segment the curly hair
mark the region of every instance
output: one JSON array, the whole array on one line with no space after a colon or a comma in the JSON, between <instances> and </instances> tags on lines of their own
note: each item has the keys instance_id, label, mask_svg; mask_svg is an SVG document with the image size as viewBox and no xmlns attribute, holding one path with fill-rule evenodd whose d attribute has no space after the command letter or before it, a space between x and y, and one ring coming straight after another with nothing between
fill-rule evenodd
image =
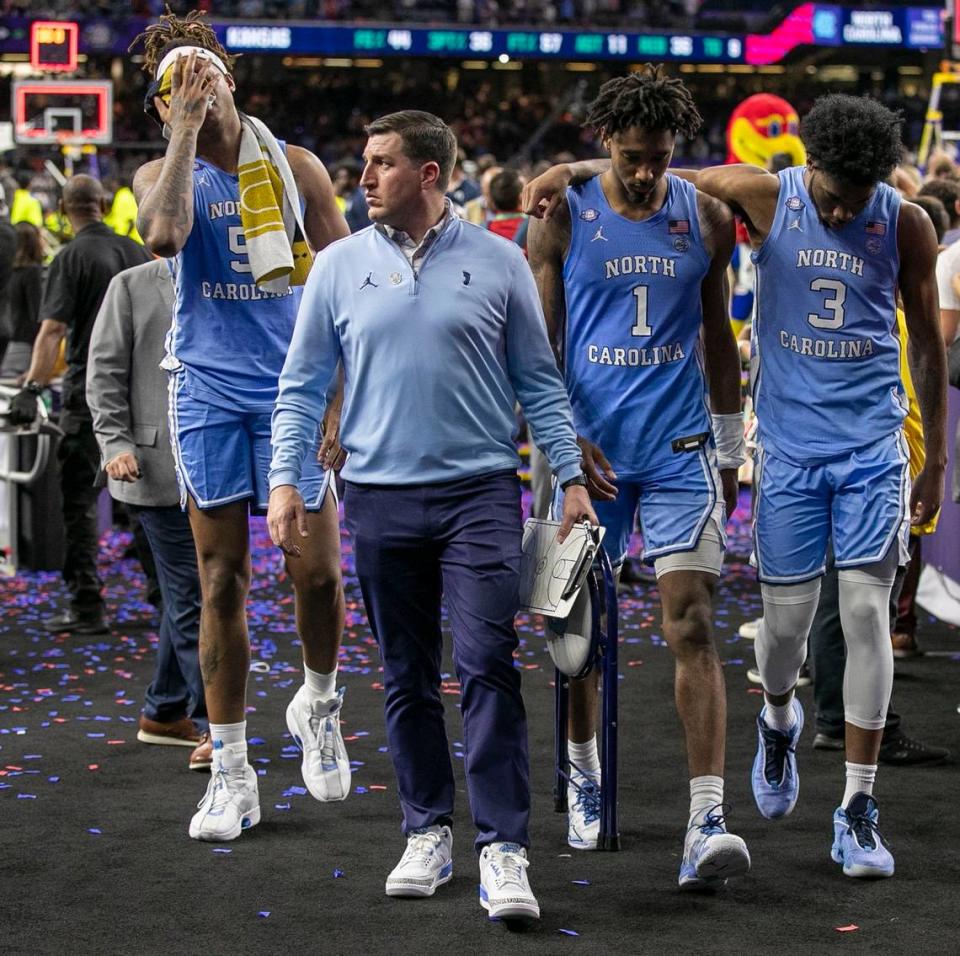
<instances>
[{"instance_id":1,"label":"curly hair","mask_svg":"<svg viewBox=\"0 0 960 956\"><path fill-rule=\"evenodd\" d=\"M213 30L203 19L204 13L196 10L189 12L183 19L176 17L167 5L165 14L160 16L157 22L150 25L132 41L128 49L130 53L142 41L144 49L143 70L152 76L163 57L172 49L182 46L198 46L216 54L231 72L237 57L228 53L218 40Z\"/></svg>"},{"instance_id":2,"label":"curly hair","mask_svg":"<svg viewBox=\"0 0 960 956\"><path fill-rule=\"evenodd\" d=\"M902 150L901 133L903 118L901 113L891 111L874 99L843 94L830 94L817 99L801 122L800 134L810 161L826 174L840 181L860 185L873 185L886 179L900 162Z\"/></svg>"},{"instance_id":3,"label":"curly hair","mask_svg":"<svg viewBox=\"0 0 960 956\"><path fill-rule=\"evenodd\" d=\"M648 63L639 71L606 82L601 86L598 96L588 105L585 126L594 128L605 138L633 127L670 131L691 139L702 126L702 120L690 93L681 80L667 76L663 66Z\"/></svg>"}]
</instances>

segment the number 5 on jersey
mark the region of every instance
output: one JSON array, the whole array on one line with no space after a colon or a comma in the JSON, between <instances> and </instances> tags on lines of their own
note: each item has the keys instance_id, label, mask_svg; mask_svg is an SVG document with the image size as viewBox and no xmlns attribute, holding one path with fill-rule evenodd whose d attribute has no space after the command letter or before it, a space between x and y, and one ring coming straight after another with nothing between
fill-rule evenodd
<instances>
[{"instance_id":1,"label":"number 5 on jersey","mask_svg":"<svg viewBox=\"0 0 960 956\"><path fill-rule=\"evenodd\" d=\"M248 255L243 228L242 226L230 226L228 230L228 244L230 252L243 257L242 259L230 259L230 265L235 272L242 273L252 273L252 267L248 260Z\"/></svg>"}]
</instances>

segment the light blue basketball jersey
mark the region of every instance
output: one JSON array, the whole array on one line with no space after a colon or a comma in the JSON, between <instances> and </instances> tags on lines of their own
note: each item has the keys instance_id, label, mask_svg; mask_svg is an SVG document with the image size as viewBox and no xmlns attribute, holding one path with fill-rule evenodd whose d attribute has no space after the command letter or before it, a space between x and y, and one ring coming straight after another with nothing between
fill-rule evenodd
<instances>
[{"instance_id":1,"label":"light blue basketball jersey","mask_svg":"<svg viewBox=\"0 0 960 956\"><path fill-rule=\"evenodd\" d=\"M238 178L198 158L193 169L194 223L186 243L173 261L176 295L173 323L167 338L167 369L185 368L185 388L192 394L211 403L239 409L271 411L278 392L278 382L293 331L301 290L299 286L279 295L262 291L253 281L240 219Z\"/></svg>"},{"instance_id":2,"label":"light blue basketball jersey","mask_svg":"<svg viewBox=\"0 0 960 956\"><path fill-rule=\"evenodd\" d=\"M897 232L900 198L894 189L880 182L864 210L841 229L825 227L803 182L804 166L781 171L777 210L769 236L753 257L757 267L757 299L754 329L757 366L754 395L761 444L769 453L801 465L815 465L872 444L899 429L907 411L899 371L899 341L896 335L896 292L899 269Z\"/></svg>"},{"instance_id":3,"label":"light blue basketball jersey","mask_svg":"<svg viewBox=\"0 0 960 956\"><path fill-rule=\"evenodd\" d=\"M620 478L637 478L676 454L673 441L710 432L700 342L702 320L701 283L711 262L701 238L695 187L683 180L668 174L668 197L659 212L642 222L631 221L614 212L606 200L599 176L567 191L572 227L570 247L563 268L567 318L564 345L565 377L578 433L598 444Z\"/></svg>"}]
</instances>

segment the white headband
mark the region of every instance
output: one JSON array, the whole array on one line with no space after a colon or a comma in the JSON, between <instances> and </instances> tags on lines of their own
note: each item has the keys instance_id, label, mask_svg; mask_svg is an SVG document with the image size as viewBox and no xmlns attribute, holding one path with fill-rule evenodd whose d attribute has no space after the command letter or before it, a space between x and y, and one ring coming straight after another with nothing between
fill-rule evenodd
<instances>
[{"instance_id":1,"label":"white headband","mask_svg":"<svg viewBox=\"0 0 960 956\"><path fill-rule=\"evenodd\" d=\"M199 59L207 60L220 70L223 75L228 75L229 71L223 61L214 53L204 48L195 46L179 46L169 51L160 61L155 74L155 79L160 81L168 67L181 57L196 53Z\"/></svg>"}]
</instances>

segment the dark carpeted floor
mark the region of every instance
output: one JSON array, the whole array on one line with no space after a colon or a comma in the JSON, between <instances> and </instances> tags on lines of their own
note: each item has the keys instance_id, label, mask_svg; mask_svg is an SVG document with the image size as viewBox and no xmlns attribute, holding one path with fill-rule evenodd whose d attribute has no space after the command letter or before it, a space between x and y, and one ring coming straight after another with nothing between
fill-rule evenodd
<instances>
[{"instance_id":1,"label":"dark carpeted floor","mask_svg":"<svg viewBox=\"0 0 960 956\"><path fill-rule=\"evenodd\" d=\"M403 849L391 766L385 748L376 647L367 629L346 541L348 620L340 671L347 690L344 719L356 790L344 804L320 805L303 792L298 757L285 730L284 708L300 682L290 591L260 524L254 524L255 584L249 606L255 658L265 665L251 675L248 722L251 758L259 771L262 824L229 845L190 841L186 827L207 779L186 769L187 749L139 745L135 725L156 639L135 564L121 559L126 536L108 535L102 555L114 630L105 638L50 637L36 625L64 596L58 575L30 574L0 584L0 952L12 954L455 953L701 953L960 953L960 870L956 763L929 769L881 768L877 789L883 826L897 860L894 879L871 884L845 878L829 858L832 812L843 792L843 755L813 751L810 689L801 691L809 722L799 749L803 793L794 815L775 824L759 818L748 789L759 694L746 680L753 645L736 637L739 623L758 616L758 591L746 562L744 525L738 524L717 605L717 634L729 691L728 797L731 828L746 839L754 860L752 872L714 897L680 895L676 883L688 799L685 760L672 698L672 660L661 638L655 590L639 588L623 598L621 713L621 853L581 853L566 847L564 818L552 813L552 669L538 633L522 619L520 661L530 719L534 801L531 881L544 915L524 934L487 921L476 900L477 868L466 799L461 788L456 831L455 879L429 901L389 900L382 883ZM898 664L894 695L909 733L960 751L960 646L955 629L924 619L921 642L944 653ZM455 676L446 687L453 753L461 753Z\"/></svg>"}]
</instances>

